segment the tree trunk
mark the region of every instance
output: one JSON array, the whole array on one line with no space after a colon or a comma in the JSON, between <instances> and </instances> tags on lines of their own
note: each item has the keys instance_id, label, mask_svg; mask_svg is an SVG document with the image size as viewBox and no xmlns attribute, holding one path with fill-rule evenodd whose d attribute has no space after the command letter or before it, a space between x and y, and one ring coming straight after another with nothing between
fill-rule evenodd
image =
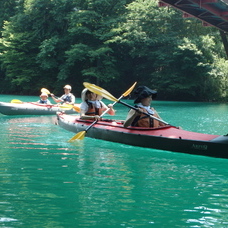
<instances>
[{"instance_id":1,"label":"tree trunk","mask_svg":"<svg viewBox=\"0 0 228 228\"><path fill-rule=\"evenodd\" d=\"M227 58L228 58L228 44L227 37L225 32L220 30L220 35L222 39L223 44L224 46Z\"/></svg>"}]
</instances>

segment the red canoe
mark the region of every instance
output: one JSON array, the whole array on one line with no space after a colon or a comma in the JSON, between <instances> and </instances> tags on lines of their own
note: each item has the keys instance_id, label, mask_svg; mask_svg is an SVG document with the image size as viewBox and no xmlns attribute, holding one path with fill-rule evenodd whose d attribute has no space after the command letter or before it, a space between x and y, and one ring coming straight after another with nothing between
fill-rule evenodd
<instances>
[{"instance_id":1,"label":"red canoe","mask_svg":"<svg viewBox=\"0 0 228 228\"><path fill-rule=\"evenodd\" d=\"M164 150L199 155L211 156L213 157L228 158L228 136L215 135L192 132L176 128L176 127L168 125L163 127L155 128L148 128L132 127L124 128L122 122L124 121L108 120L104 120L96 123L86 134L86 136L94 138L136 146L145 147ZM80 131L84 131L94 121L86 120L80 120L79 116L72 115L68 115L64 113L57 113L57 117L59 126L69 131L76 133Z\"/></svg>"}]
</instances>

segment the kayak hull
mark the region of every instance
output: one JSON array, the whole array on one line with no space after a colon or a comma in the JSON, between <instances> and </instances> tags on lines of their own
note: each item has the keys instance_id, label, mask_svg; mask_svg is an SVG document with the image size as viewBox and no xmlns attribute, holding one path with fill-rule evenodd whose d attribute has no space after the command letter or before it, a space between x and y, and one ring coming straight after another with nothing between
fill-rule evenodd
<instances>
[{"instance_id":1,"label":"kayak hull","mask_svg":"<svg viewBox=\"0 0 228 228\"><path fill-rule=\"evenodd\" d=\"M112 122L100 121L94 125L88 132L87 130L86 136L93 138L126 144L134 146L144 147L190 154L224 158L228 158L228 136L212 135L193 132L183 130L169 125L164 127L156 128L140 128L136 127L124 128L121 121L117 121L113 120ZM63 114L65 113L57 113L57 117L59 126L69 131L76 133L86 130L86 128L94 121L83 121L79 119L79 117Z\"/></svg>"},{"instance_id":2,"label":"kayak hull","mask_svg":"<svg viewBox=\"0 0 228 228\"><path fill-rule=\"evenodd\" d=\"M63 111L67 113L68 114L74 114L76 113L74 109L69 109L71 110L66 109L62 109L57 105L51 105L41 104L34 102L13 103L1 102L0 102L0 113L6 115L54 115L57 113L55 112Z\"/></svg>"}]
</instances>

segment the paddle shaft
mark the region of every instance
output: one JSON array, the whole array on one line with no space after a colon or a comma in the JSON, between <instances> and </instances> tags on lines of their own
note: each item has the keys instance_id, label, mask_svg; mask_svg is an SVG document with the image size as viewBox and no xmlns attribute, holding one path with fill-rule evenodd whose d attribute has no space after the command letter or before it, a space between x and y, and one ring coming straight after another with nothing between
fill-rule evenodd
<instances>
[{"instance_id":1,"label":"paddle shaft","mask_svg":"<svg viewBox=\"0 0 228 228\"><path fill-rule=\"evenodd\" d=\"M107 99L117 102L118 102L128 107L137 111L139 110L135 107L128 104L124 102L120 101L121 100L114 97L114 96L104 89L100 87L93 84L87 83L83 83L85 87L89 89L91 91L106 98ZM156 120L167 125L171 125L161 119L144 112L142 112L143 114L148 116L153 119L157 119ZM125 92L131 92L134 87L136 83L134 83L134 85L127 91ZM123 96L125 96L124 93Z\"/></svg>"},{"instance_id":2,"label":"paddle shaft","mask_svg":"<svg viewBox=\"0 0 228 228\"><path fill-rule=\"evenodd\" d=\"M71 142L77 139L83 139L88 130L96 123L98 122L98 119L96 120L89 126L88 126L85 130L78 133L73 137L68 141ZM121 95L119 99L116 99L115 97L114 101L112 97L112 101L113 101L115 102L111 105L113 106L117 103L118 103L121 98L124 97L128 96L134 88L137 82L135 82L126 92ZM90 84L91 83L83 83L83 84L87 89L87 86L91 87L91 86L92 85L92 88L92 90L95 85L94 85ZM111 109L109 108L105 110L106 111L102 113L100 117L101 117ZM99 89L95 91L99 91L98 92L103 89L102 88L98 87ZM92 91L94 92L93 89ZM107 96L107 91L106 94Z\"/></svg>"},{"instance_id":3,"label":"paddle shaft","mask_svg":"<svg viewBox=\"0 0 228 228\"><path fill-rule=\"evenodd\" d=\"M96 120L89 126L85 129L85 132L87 132L92 126L98 122L98 119ZM110 108L106 109L100 116L101 117L105 115L110 109ZM117 100L119 101L115 101L112 105L113 106L120 101L120 100L123 96L123 95Z\"/></svg>"},{"instance_id":4,"label":"paddle shaft","mask_svg":"<svg viewBox=\"0 0 228 228\"><path fill-rule=\"evenodd\" d=\"M59 97L58 97L53 94L53 96L57 99L59 99Z\"/></svg>"},{"instance_id":5,"label":"paddle shaft","mask_svg":"<svg viewBox=\"0 0 228 228\"><path fill-rule=\"evenodd\" d=\"M47 93L45 94L51 95L51 93L48 89L44 88L42 88L41 91L43 93ZM52 95L57 99L59 99L59 97L58 97L53 94Z\"/></svg>"},{"instance_id":6,"label":"paddle shaft","mask_svg":"<svg viewBox=\"0 0 228 228\"><path fill-rule=\"evenodd\" d=\"M154 119L167 125L171 125L170 124L164 121L163 120L156 117L145 112L142 112L143 114L149 116L149 117ZM119 100L118 102L128 107L137 111L139 110L135 107L126 103Z\"/></svg>"}]
</instances>

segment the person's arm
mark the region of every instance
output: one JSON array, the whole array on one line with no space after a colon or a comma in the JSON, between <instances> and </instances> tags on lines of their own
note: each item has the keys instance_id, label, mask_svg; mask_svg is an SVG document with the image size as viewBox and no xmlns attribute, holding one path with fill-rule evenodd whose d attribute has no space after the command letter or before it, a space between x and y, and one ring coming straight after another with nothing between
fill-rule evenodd
<instances>
[{"instance_id":1,"label":"person's arm","mask_svg":"<svg viewBox=\"0 0 228 228\"><path fill-rule=\"evenodd\" d=\"M84 114L86 113L85 110L81 109L80 114L80 119L87 120L91 120L92 119L96 120L100 120L100 116L99 115L91 116Z\"/></svg>"},{"instance_id":2,"label":"person's arm","mask_svg":"<svg viewBox=\"0 0 228 228\"><path fill-rule=\"evenodd\" d=\"M53 94L50 94L53 100L57 103L64 101L62 99L57 97Z\"/></svg>"},{"instance_id":3,"label":"person's arm","mask_svg":"<svg viewBox=\"0 0 228 228\"><path fill-rule=\"evenodd\" d=\"M87 120L92 120L90 119L96 120L100 120L100 116L98 115L93 116L85 115L82 111L80 114L80 119Z\"/></svg>"},{"instance_id":4,"label":"person's arm","mask_svg":"<svg viewBox=\"0 0 228 228\"><path fill-rule=\"evenodd\" d=\"M100 116L98 115L93 116L87 115L86 114L87 110L88 112L88 104L87 106L86 102L82 102L80 106L80 118L86 120L90 119L91 121L91 119L98 120L100 119Z\"/></svg>"},{"instance_id":5,"label":"person's arm","mask_svg":"<svg viewBox=\"0 0 228 228\"><path fill-rule=\"evenodd\" d=\"M108 112L109 115L115 115L115 109L114 111L113 106L114 105L110 104L109 103L108 108L110 108Z\"/></svg>"},{"instance_id":6,"label":"person's arm","mask_svg":"<svg viewBox=\"0 0 228 228\"><path fill-rule=\"evenodd\" d=\"M47 99L47 103L48 105L52 105L50 101Z\"/></svg>"},{"instance_id":7,"label":"person's arm","mask_svg":"<svg viewBox=\"0 0 228 228\"><path fill-rule=\"evenodd\" d=\"M131 125L133 121L140 113L139 113L136 111L132 109L128 112L128 113L127 117L124 123L124 126L125 128Z\"/></svg>"},{"instance_id":8,"label":"person's arm","mask_svg":"<svg viewBox=\"0 0 228 228\"><path fill-rule=\"evenodd\" d=\"M74 95L72 95L72 96L72 103L74 106L76 99Z\"/></svg>"},{"instance_id":9,"label":"person's arm","mask_svg":"<svg viewBox=\"0 0 228 228\"><path fill-rule=\"evenodd\" d=\"M154 127L163 126L167 125L162 122L155 120L154 119L155 125L154 123L155 126ZM162 120L158 113L157 112L153 107L152 110L154 111L154 115L157 119L158 118ZM156 124L156 122L157 122L157 123ZM158 126L156 126L156 125L157 125Z\"/></svg>"},{"instance_id":10,"label":"person's arm","mask_svg":"<svg viewBox=\"0 0 228 228\"><path fill-rule=\"evenodd\" d=\"M113 109L113 105L111 104L107 105L109 106L105 105L102 101L100 101L102 105L102 111L106 111L108 108L109 110L107 113L110 115L115 115L115 110Z\"/></svg>"},{"instance_id":11,"label":"person's arm","mask_svg":"<svg viewBox=\"0 0 228 228\"><path fill-rule=\"evenodd\" d=\"M72 102L68 103L74 105L75 104L75 100L76 100L74 95L72 93L71 95L71 101Z\"/></svg>"}]
</instances>

